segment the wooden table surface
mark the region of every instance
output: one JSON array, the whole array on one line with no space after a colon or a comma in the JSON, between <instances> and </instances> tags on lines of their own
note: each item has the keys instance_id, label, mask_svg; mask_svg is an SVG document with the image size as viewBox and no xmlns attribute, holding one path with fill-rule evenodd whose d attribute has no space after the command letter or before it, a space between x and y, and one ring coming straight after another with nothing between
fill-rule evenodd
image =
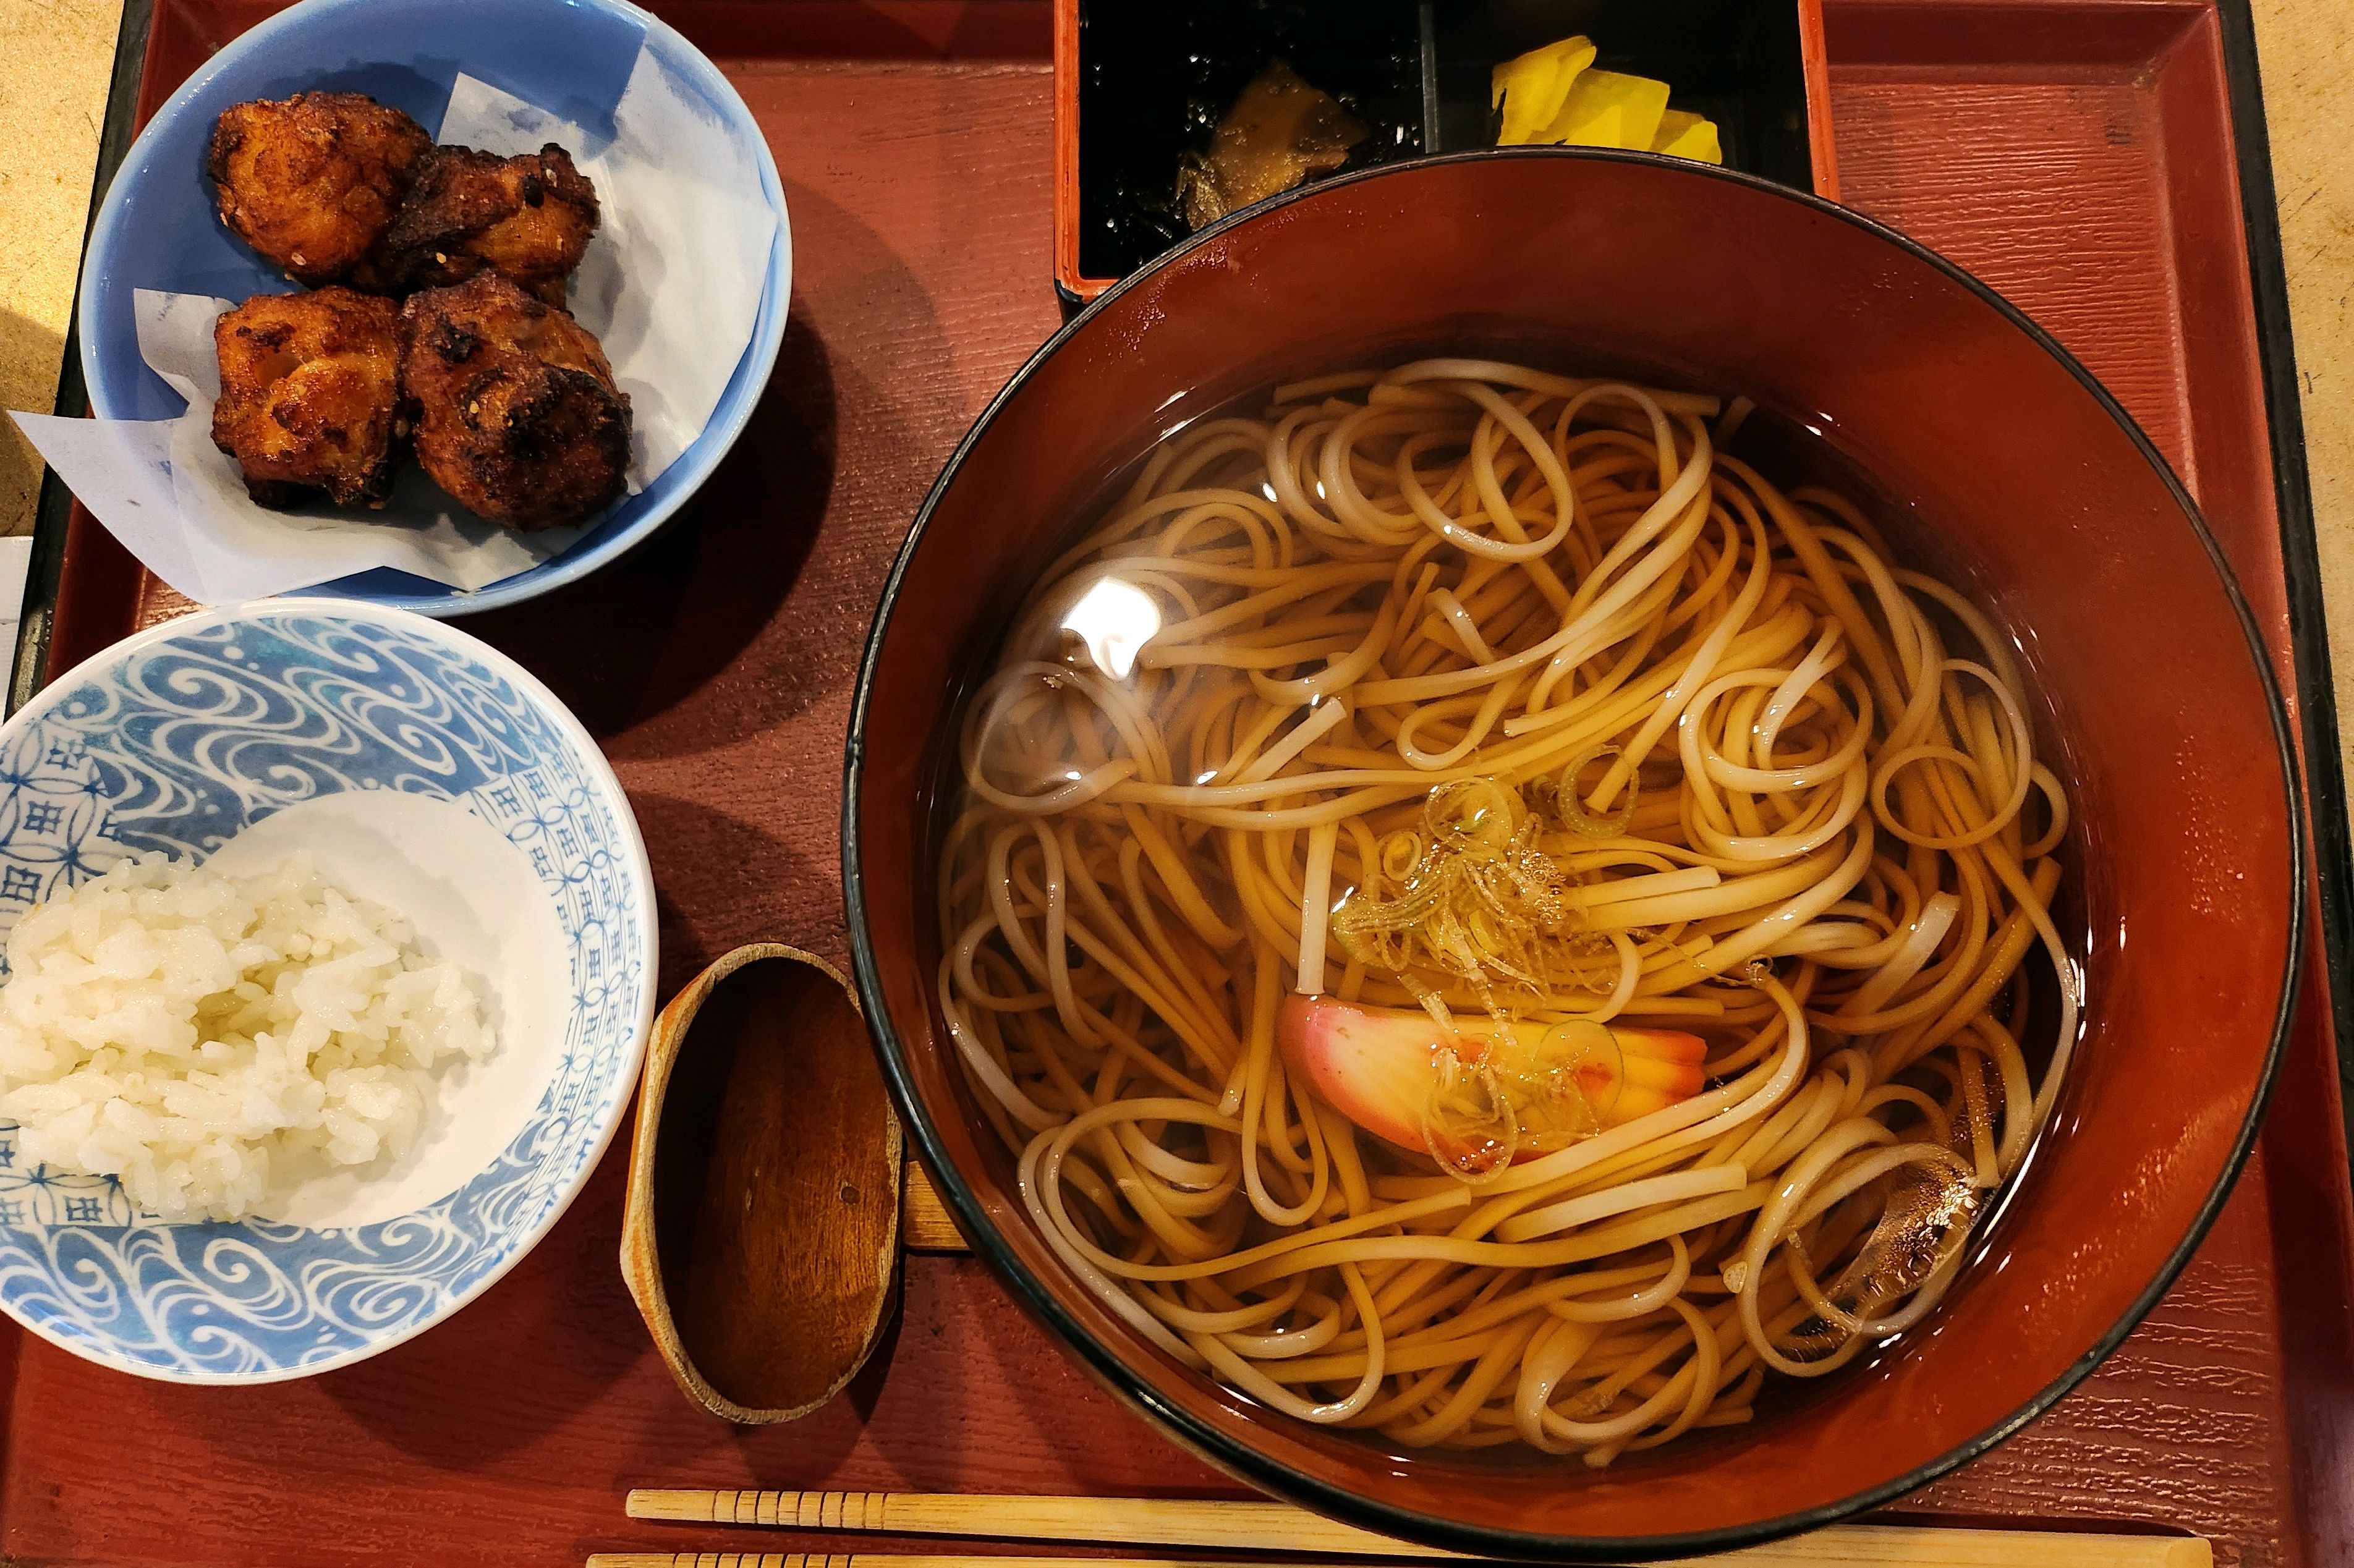
<instances>
[{"instance_id":1,"label":"wooden table surface","mask_svg":"<svg viewBox=\"0 0 2354 1568\"><path fill-rule=\"evenodd\" d=\"M48 411L54 400L75 287L122 0L0 0L0 234L8 237L0 246L0 408ZM0 418L0 535L31 532L43 470L37 457L12 422Z\"/></svg>"}]
</instances>

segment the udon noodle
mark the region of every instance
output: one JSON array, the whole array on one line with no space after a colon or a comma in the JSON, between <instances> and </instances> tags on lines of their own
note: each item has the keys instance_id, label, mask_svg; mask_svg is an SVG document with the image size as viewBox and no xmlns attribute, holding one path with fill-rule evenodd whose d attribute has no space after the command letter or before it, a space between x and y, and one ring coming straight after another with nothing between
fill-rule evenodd
<instances>
[{"instance_id":1,"label":"udon noodle","mask_svg":"<svg viewBox=\"0 0 2354 1568\"><path fill-rule=\"evenodd\" d=\"M964 793L942 849L940 1006L982 1107L1014 1156L1029 1213L1074 1275L1168 1354L1296 1417L1378 1430L1401 1446L1527 1446L1596 1464L1749 1416L1766 1378L1829 1373L1922 1319L1956 1277L1971 1224L2026 1156L2075 1037L2079 980L2052 916L2067 801L2033 751L2029 689L2005 641L1964 596L1897 561L1859 508L1822 487L1782 492L1723 448L1748 405L1475 360L1437 359L1280 387L1257 417L1214 418L1172 435L1026 602L960 733Z\"/></svg>"}]
</instances>

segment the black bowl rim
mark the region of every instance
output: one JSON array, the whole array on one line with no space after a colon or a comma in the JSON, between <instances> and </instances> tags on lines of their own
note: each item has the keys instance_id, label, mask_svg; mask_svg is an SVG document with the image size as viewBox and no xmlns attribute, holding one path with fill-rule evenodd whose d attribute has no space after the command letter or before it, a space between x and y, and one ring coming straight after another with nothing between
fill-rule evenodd
<instances>
[{"instance_id":1,"label":"black bowl rim","mask_svg":"<svg viewBox=\"0 0 2354 1568\"><path fill-rule=\"evenodd\" d=\"M1055 332L992 398L955 449L922 503L884 587L857 673L846 740L842 849L846 922L856 982L885 1078L926 1168L972 1246L1020 1301L1097 1378L1189 1451L1257 1488L1367 1530L1476 1557L1596 1563L1724 1552L1820 1528L1887 1503L1975 1459L2037 1419L2110 1355L2169 1288L2210 1230L2243 1171L2266 1110L2291 1030L2304 968L2307 826L2289 718L2271 660L2239 582L2193 497L2140 426L2077 358L1989 284L1917 240L1840 204L1739 171L1649 154L1587 148L1522 146L1468 150L1345 173L1297 187L1219 220L1122 279ZM2058 362L2107 412L2165 483L2200 543L2238 620L2267 704L2289 827L2289 932L2275 1020L2258 1083L2227 1161L2185 1235L2117 1322L2056 1379L2006 1418L1903 1476L1827 1505L1721 1529L1655 1536L1553 1537L1437 1518L1325 1483L1232 1439L1173 1404L1085 1330L995 1232L970 1187L949 1161L905 1066L906 1044L889 1018L867 919L859 845L859 807L869 702L893 608L936 509L979 440L1036 370L1132 287L1233 228L1335 186L1412 174L1431 165L1502 159L1568 159L1640 164L1729 183L1796 203L1893 245L1973 293Z\"/></svg>"}]
</instances>

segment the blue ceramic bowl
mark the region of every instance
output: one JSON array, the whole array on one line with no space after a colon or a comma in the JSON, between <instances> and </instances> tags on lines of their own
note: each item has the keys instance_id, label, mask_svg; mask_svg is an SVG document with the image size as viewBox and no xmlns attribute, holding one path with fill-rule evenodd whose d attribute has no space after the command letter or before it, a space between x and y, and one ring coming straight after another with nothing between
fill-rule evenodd
<instances>
[{"instance_id":1,"label":"blue ceramic bowl","mask_svg":"<svg viewBox=\"0 0 2354 1568\"><path fill-rule=\"evenodd\" d=\"M290 598L193 615L131 638L63 675L0 728L0 941L33 904L135 852L163 851L249 875L303 849L342 886L410 916L429 953L472 974L499 1041L488 1060L437 1075L438 1105L408 1156L276 1207L279 1219L171 1225L138 1214L111 1179L63 1172L23 1159L11 1123L0 1120L0 1308L36 1334L91 1361L152 1378L193 1383L262 1383L357 1361L422 1331L488 1288L555 1224L609 1143L635 1085L655 1003L656 912L647 858L626 798L589 735L536 680L480 641L419 616L343 600Z\"/></svg>"},{"instance_id":2,"label":"blue ceramic bowl","mask_svg":"<svg viewBox=\"0 0 2354 1568\"><path fill-rule=\"evenodd\" d=\"M396 569L378 568L305 590L446 617L526 599L586 574L654 530L695 493L741 432L764 388L782 339L790 294L790 243L782 189L766 141L741 99L710 60L667 25L625 0L305 0L236 37L183 85L147 123L112 181L91 229L80 318L82 366L93 410L103 418L157 419L177 416L183 400L142 361L136 339L133 296L141 288L234 298L287 290L286 281L228 233L217 217L204 164L215 119L233 103L307 90L359 90L407 111L430 131L440 124L455 78L462 72L558 113L597 135L611 134L610 113L643 44L753 153L780 227L752 338L701 438L663 473L553 560L470 595Z\"/></svg>"}]
</instances>

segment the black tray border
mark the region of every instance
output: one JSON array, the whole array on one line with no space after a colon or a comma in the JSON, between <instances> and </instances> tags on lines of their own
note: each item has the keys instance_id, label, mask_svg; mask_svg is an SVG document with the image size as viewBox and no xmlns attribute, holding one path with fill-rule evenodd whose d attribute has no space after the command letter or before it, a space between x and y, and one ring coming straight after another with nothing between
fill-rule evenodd
<instances>
[{"instance_id":1,"label":"black tray border","mask_svg":"<svg viewBox=\"0 0 2354 1568\"><path fill-rule=\"evenodd\" d=\"M2285 585L2316 880L2338 1074L2341 1118L2350 1150L2354 1150L2354 832L2349 832L2349 806L2283 248L2251 0L2216 0L2241 195Z\"/></svg>"}]
</instances>

